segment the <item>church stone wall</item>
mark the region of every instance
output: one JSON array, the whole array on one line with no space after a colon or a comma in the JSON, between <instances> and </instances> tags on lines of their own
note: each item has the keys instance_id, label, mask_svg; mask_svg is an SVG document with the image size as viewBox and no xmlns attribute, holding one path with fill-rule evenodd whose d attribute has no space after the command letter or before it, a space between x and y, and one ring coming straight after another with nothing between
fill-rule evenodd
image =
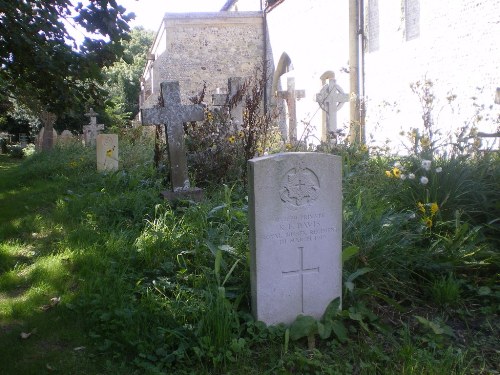
<instances>
[{"instance_id":1,"label":"church stone wall","mask_svg":"<svg viewBox=\"0 0 500 375\"><path fill-rule=\"evenodd\" d=\"M218 13L166 14L160 29L166 31L158 33L159 39L151 53L155 55L155 61L149 64L145 73L152 72L150 80L153 92L145 100L142 106L147 107L156 104L159 91L160 82L167 80L179 80L181 89L181 99L184 103L189 104L189 97L196 95L201 91L204 82L208 83L205 102L210 102L212 95L218 87L224 92L227 88L227 82L229 77L249 77L253 75L256 68L262 68L264 56L263 17L261 12L228 12Z\"/></svg>"}]
</instances>

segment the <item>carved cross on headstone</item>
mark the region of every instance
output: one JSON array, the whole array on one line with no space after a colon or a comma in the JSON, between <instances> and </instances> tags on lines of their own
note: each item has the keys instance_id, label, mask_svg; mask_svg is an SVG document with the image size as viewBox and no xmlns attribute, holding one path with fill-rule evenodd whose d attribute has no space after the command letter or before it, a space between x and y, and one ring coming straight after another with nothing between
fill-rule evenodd
<instances>
[{"instance_id":1,"label":"carved cross on headstone","mask_svg":"<svg viewBox=\"0 0 500 375\"><path fill-rule=\"evenodd\" d=\"M223 94L217 93L212 95L212 102L214 106L218 106L222 107L224 106L229 107L231 119L234 125L236 131L241 129L243 122L243 110L244 104L242 98L238 98L238 95L237 95L243 84L243 79L240 77L231 77L228 81L228 94Z\"/></svg>"},{"instance_id":2,"label":"carved cross on headstone","mask_svg":"<svg viewBox=\"0 0 500 375\"><path fill-rule=\"evenodd\" d=\"M53 126L57 119L57 117L55 114L45 111L41 114L40 118L42 122L44 128L43 133L43 137L41 141L41 151L51 150L55 142L54 131Z\"/></svg>"},{"instance_id":3,"label":"carved cross on headstone","mask_svg":"<svg viewBox=\"0 0 500 375\"><path fill-rule=\"evenodd\" d=\"M83 130L85 145L90 146L95 144L97 136L101 130L104 130L104 124L98 124L96 119L97 113L91 107L89 112L84 115L89 117L90 121L89 125L84 125Z\"/></svg>"},{"instance_id":4,"label":"carved cross on headstone","mask_svg":"<svg viewBox=\"0 0 500 375\"><path fill-rule=\"evenodd\" d=\"M305 90L295 90L295 77L287 77L287 91L277 91L278 98L284 99L286 101L288 110L288 141L297 141L297 126L296 105L296 101L301 98L305 97Z\"/></svg>"},{"instance_id":5,"label":"carved cross on headstone","mask_svg":"<svg viewBox=\"0 0 500 375\"><path fill-rule=\"evenodd\" d=\"M300 280L300 291L299 291L301 306L301 312L305 314L304 307L304 275L315 273L319 273L319 266L315 267L307 268L304 267L304 247L299 247L299 267L292 270L282 271L283 277L295 276L299 276Z\"/></svg>"},{"instance_id":6,"label":"carved cross on headstone","mask_svg":"<svg viewBox=\"0 0 500 375\"><path fill-rule=\"evenodd\" d=\"M170 167L170 176L172 188L174 194L164 193L165 198L170 199L176 199L178 195L186 195L196 199L200 191L190 188L187 165L183 123L193 121L200 121L204 119L204 108L200 105L181 105L179 81L167 81L160 84L163 103L163 107L148 108L141 110L141 119L143 125L164 125L167 139L169 161Z\"/></svg>"},{"instance_id":7,"label":"carved cross on headstone","mask_svg":"<svg viewBox=\"0 0 500 375\"><path fill-rule=\"evenodd\" d=\"M329 133L334 133L337 129L337 113L344 104L344 103L349 102L349 95L345 93L341 87L336 83L335 79L331 78L328 83L324 85L320 92L316 96L316 100L322 109L326 112L327 116L326 123L327 123L326 130Z\"/></svg>"}]
</instances>

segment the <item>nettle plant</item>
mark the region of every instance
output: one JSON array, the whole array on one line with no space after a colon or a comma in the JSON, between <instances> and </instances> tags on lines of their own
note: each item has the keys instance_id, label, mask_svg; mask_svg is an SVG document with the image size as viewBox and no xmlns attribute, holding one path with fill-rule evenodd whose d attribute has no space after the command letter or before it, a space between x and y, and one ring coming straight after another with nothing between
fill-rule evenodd
<instances>
[{"instance_id":1,"label":"nettle plant","mask_svg":"<svg viewBox=\"0 0 500 375\"><path fill-rule=\"evenodd\" d=\"M194 175L194 180L201 184L216 183L246 179L246 161L256 156L264 155L272 144L277 128L275 121L277 116L271 111L264 112L264 94L267 80L257 70L255 75L245 80L237 92L226 105L218 108L207 106L205 110L205 121L201 124L191 123L186 127L188 156L188 163ZM242 124L235 123L231 117L231 110L243 102L243 118ZM200 95L192 100L195 103L202 103L206 92L205 85Z\"/></svg>"}]
</instances>

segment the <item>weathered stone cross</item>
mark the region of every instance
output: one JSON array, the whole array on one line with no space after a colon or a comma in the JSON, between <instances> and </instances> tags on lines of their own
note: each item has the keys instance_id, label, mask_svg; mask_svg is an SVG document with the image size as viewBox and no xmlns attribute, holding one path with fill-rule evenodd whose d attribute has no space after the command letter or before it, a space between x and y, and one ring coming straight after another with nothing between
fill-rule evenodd
<instances>
[{"instance_id":1,"label":"weathered stone cross","mask_svg":"<svg viewBox=\"0 0 500 375\"><path fill-rule=\"evenodd\" d=\"M296 104L296 100L300 99L305 97L305 90L295 90L295 77L287 77L287 91L277 91L278 98L284 99L287 103L289 123L288 130L288 141L297 141L297 127Z\"/></svg>"},{"instance_id":2,"label":"weathered stone cross","mask_svg":"<svg viewBox=\"0 0 500 375\"><path fill-rule=\"evenodd\" d=\"M217 93L212 95L212 102L214 106L226 106L230 107L230 111L231 119L234 125L234 130L240 130L242 126L243 122L243 109L244 105L243 100L239 100L237 97L238 92L241 88L243 84L243 79L240 77L232 77L228 79L228 94L223 94ZM234 101L236 100L238 100L235 104Z\"/></svg>"},{"instance_id":3,"label":"weathered stone cross","mask_svg":"<svg viewBox=\"0 0 500 375\"><path fill-rule=\"evenodd\" d=\"M304 248L299 246L299 253L300 261L299 259L300 264L299 268L287 271L282 271L282 275L285 277L290 276L300 276L300 290L301 312L305 314L304 307L304 275L315 273L319 273L319 267L308 268L304 268L304 253L303 255Z\"/></svg>"},{"instance_id":4,"label":"weathered stone cross","mask_svg":"<svg viewBox=\"0 0 500 375\"><path fill-rule=\"evenodd\" d=\"M327 124L326 131L329 133L334 133L337 129L337 113L344 104L344 103L349 102L349 95L345 93L341 87L336 83L335 79L331 78L328 83L324 85L320 92L316 96L316 100L322 109L326 112L327 116Z\"/></svg>"},{"instance_id":5,"label":"weathered stone cross","mask_svg":"<svg viewBox=\"0 0 500 375\"><path fill-rule=\"evenodd\" d=\"M89 125L84 125L83 130L85 145L87 146L94 145L96 141L97 136L101 130L104 130L104 124L98 124L96 119L97 113L91 107L89 112L84 115L90 118L90 122Z\"/></svg>"},{"instance_id":6,"label":"weathered stone cross","mask_svg":"<svg viewBox=\"0 0 500 375\"><path fill-rule=\"evenodd\" d=\"M54 114L46 111L41 113L41 119L44 128L43 137L41 141L41 150L45 151L52 149L55 142L53 125L54 125L58 117Z\"/></svg>"},{"instance_id":7,"label":"weathered stone cross","mask_svg":"<svg viewBox=\"0 0 500 375\"><path fill-rule=\"evenodd\" d=\"M193 197L194 190L190 188L188 173L183 123L191 121L200 121L204 119L204 108L200 105L181 105L179 81L167 81L160 84L163 103L163 107L148 108L141 110L141 119L143 125L164 125L167 140L170 170L170 176L173 193L179 193L179 195L189 195ZM168 199L176 199L175 195L164 193L164 196Z\"/></svg>"}]
</instances>

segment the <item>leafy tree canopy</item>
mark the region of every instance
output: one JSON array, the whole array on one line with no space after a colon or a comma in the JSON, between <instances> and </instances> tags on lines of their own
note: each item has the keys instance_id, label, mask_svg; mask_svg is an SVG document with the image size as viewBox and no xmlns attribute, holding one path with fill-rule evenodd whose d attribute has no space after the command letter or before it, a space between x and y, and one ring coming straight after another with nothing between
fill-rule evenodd
<instances>
[{"instance_id":1,"label":"leafy tree canopy","mask_svg":"<svg viewBox=\"0 0 500 375\"><path fill-rule=\"evenodd\" d=\"M82 102L99 102L102 92L99 83L103 79L102 68L110 65L123 54L122 41L129 38L129 27L127 22L135 17L133 13L127 13L125 8L117 4L116 0L90 0L86 6L81 3L75 5L69 0L0 0L0 83L3 89L0 95L0 110L5 110L5 103L15 99L31 107L40 106L55 113L60 113ZM81 27L93 37L86 37L79 46L67 30L71 27Z\"/></svg>"},{"instance_id":2,"label":"leafy tree canopy","mask_svg":"<svg viewBox=\"0 0 500 375\"><path fill-rule=\"evenodd\" d=\"M145 66L147 53L154 39L154 31L145 30L143 27L137 27L131 30L130 40L123 42L124 52L122 58L109 67L104 68L105 83L104 88L109 92L109 99L106 104L106 115L103 120L106 125L115 124L124 126L129 125L131 119L135 117L139 111L140 78Z\"/></svg>"}]
</instances>

